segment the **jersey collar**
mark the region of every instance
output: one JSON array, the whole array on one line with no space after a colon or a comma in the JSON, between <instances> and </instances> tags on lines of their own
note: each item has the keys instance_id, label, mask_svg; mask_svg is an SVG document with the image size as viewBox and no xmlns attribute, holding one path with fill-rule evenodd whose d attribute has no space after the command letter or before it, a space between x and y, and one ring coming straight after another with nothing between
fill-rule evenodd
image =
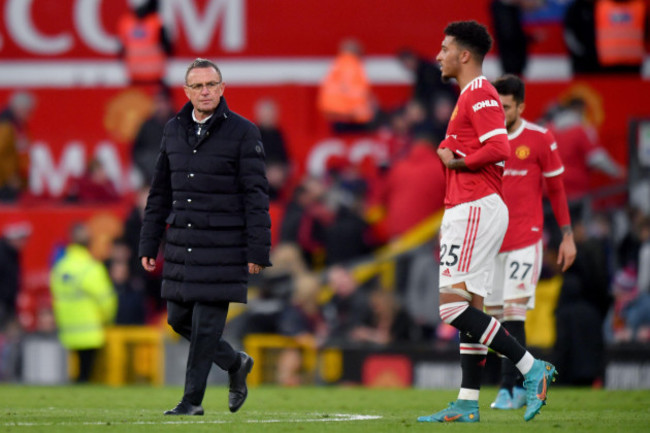
<instances>
[{"instance_id":1,"label":"jersey collar","mask_svg":"<svg viewBox=\"0 0 650 433\"><path fill-rule=\"evenodd\" d=\"M527 121L526 120L522 118L521 120L522 120L520 127L515 131L511 134L508 134L508 139L511 140L515 139L516 138L521 134L525 127L527 123Z\"/></svg>"},{"instance_id":2,"label":"jersey collar","mask_svg":"<svg viewBox=\"0 0 650 433\"><path fill-rule=\"evenodd\" d=\"M468 88L472 85L475 81L483 79L487 80L488 79L484 76L482 75L477 77L471 81L464 87L460 93L462 94Z\"/></svg>"}]
</instances>

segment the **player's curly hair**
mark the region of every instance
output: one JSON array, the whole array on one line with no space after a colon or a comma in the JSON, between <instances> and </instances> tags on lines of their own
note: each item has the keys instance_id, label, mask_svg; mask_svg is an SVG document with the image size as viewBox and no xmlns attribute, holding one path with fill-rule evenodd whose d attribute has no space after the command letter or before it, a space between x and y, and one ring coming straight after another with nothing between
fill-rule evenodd
<instances>
[{"instance_id":1,"label":"player's curly hair","mask_svg":"<svg viewBox=\"0 0 650 433\"><path fill-rule=\"evenodd\" d=\"M511 95L515 101L519 104L524 102L525 94L525 86L523 80L517 76L512 74L505 74L493 82L494 87L500 95Z\"/></svg>"},{"instance_id":2,"label":"player's curly hair","mask_svg":"<svg viewBox=\"0 0 650 433\"><path fill-rule=\"evenodd\" d=\"M481 62L492 46L492 38L488 32L486 27L476 21L473 20L469 21L458 21L449 23L444 31L445 35L454 37L456 42L471 52Z\"/></svg>"}]
</instances>

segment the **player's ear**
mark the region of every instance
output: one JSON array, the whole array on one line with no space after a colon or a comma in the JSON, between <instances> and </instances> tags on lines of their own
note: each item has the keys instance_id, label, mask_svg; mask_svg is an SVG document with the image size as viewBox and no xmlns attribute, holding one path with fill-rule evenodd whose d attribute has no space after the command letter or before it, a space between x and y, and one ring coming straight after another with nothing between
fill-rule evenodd
<instances>
[{"instance_id":1,"label":"player's ear","mask_svg":"<svg viewBox=\"0 0 650 433\"><path fill-rule=\"evenodd\" d=\"M471 52L468 50L462 50L460 53L459 59L461 63L467 63L471 60L472 56Z\"/></svg>"},{"instance_id":2,"label":"player's ear","mask_svg":"<svg viewBox=\"0 0 650 433\"><path fill-rule=\"evenodd\" d=\"M524 112L526 104L524 103L526 102L521 102L518 106L518 114L520 115Z\"/></svg>"}]
</instances>

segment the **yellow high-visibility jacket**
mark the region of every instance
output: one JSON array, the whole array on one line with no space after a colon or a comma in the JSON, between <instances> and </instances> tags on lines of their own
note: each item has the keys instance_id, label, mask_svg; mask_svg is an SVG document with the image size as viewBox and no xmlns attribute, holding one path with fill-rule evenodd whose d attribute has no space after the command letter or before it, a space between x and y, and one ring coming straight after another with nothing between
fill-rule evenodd
<instances>
[{"instance_id":1,"label":"yellow high-visibility jacket","mask_svg":"<svg viewBox=\"0 0 650 433\"><path fill-rule=\"evenodd\" d=\"M54 266L51 272L50 282L53 299L53 307L60 340L64 347L73 350L89 349L102 347L105 341L105 325L111 323L115 316L117 308L117 297L107 271L103 263L94 259L86 248L80 245L74 244L67 247L64 255Z\"/></svg>"}]
</instances>

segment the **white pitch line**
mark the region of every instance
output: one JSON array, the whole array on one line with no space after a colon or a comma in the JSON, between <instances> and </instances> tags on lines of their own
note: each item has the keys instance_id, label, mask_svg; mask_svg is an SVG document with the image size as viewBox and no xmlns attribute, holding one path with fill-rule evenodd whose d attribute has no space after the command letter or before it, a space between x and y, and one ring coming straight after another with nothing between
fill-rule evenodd
<instances>
[{"instance_id":1,"label":"white pitch line","mask_svg":"<svg viewBox=\"0 0 650 433\"><path fill-rule=\"evenodd\" d=\"M382 416L374 415L348 414L332 414L334 415L318 418L294 419L271 419L265 420L261 419L255 420L201 420L155 421L136 421L132 422L118 421L74 422L63 422L59 423L55 422L42 423L34 422L10 422L0 423L0 426L7 427L59 426L103 425L174 425L197 424L223 424L239 422L244 423L258 424L263 423L294 423L305 422L309 423L322 422L338 422L361 421L382 419Z\"/></svg>"}]
</instances>

